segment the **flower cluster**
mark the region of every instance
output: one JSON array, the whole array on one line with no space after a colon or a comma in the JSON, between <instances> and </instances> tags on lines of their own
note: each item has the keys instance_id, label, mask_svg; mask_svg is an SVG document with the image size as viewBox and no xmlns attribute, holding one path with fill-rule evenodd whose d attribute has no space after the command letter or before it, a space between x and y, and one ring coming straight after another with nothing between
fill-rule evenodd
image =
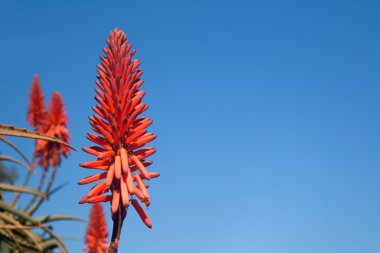
<instances>
[{"instance_id":1,"label":"flower cluster","mask_svg":"<svg viewBox=\"0 0 380 253\"><path fill-rule=\"evenodd\" d=\"M29 100L28 110L27 117L27 122L37 130L38 130L41 125L46 117L47 116L47 112L45 107L44 96L41 87L38 75L34 75L33 77L31 90Z\"/></svg>"},{"instance_id":2,"label":"flower cluster","mask_svg":"<svg viewBox=\"0 0 380 253\"><path fill-rule=\"evenodd\" d=\"M103 207L100 203L96 203L91 206L89 224L85 236L86 246L83 250L90 253L104 253L107 251L108 247L107 243L108 233Z\"/></svg>"},{"instance_id":3,"label":"flower cluster","mask_svg":"<svg viewBox=\"0 0 380 253\"><path fill-rule=\"evenodd\" d=\"M70 136L67 127L67 123L68 121L62 97L58 92L54 92L51 97L48 114L39 128L40 131L45 134L56 137L68 143L70 139ZM40 140L37 142L37 146L35 152L41 166L45 169L50 165L54 167L60 165L62 155L66 157L69 155L69 148L59 143Z\"/></svg>"},{"instance_id":4,"label":"flower cluster","mask_svg":"<svg viewBox=\"0 0 380 253\"><path fill-rule=\"evenodd\" d=\"M112 213L116 214L119 210L125 210L131 202L143 221L149 227L153 227L146 213L137 200L138 199L147 207L151 202L145 181L159 176L158 172L148 172L146 168L153 163L146 159L156 151L153 147L143 147L157 137L153 134L148 132L147 127L152 124L152 120L140 115L149 108L142 100L146 92L139 89L144 82L140 78L142 70L138 69L140 61L136 59L132 60L135 50L131 50L131 44L129 44L125 33L118 29L114 29L107 40L108 47L103 49L105 56L101 58L101 64L97 66L98 74L96 83L99 89L95 89L97 105L92 108L95 114L89 118L92 129L98 134L88 133L87 138L96 145L82 149L86 152L96 157L96 160L79 164L85 168L105 171L80 180L78 184L86 184L101 180L80 201L80 203L93 203L110 201ZM110 191L111 194L103 195Z\"/></svg>"},{"instance_id":5,"label":"flower cluster","mask_svg":"<svg viewBox=\"0 0 380 253\"><path fill-rule=\"evenodd\" d=\"M67 127L67 121L68 121L62 97L58 92L54 92L51 97L48 111L46 110L43 93L41 87L38 76L36 74L33 78L31 91L29 101L28 115L27 120L30 125L34 126L35 129L41 133L56 137L66 142L70 141L70 136ZM66 157L69 155L69 148L59 143L46 141L42 140L38 140L36 144L34 156L38 159L38 162L45 171L50 165L55 167L60 164L62 155Z\"/></svg>"}]
</instances>

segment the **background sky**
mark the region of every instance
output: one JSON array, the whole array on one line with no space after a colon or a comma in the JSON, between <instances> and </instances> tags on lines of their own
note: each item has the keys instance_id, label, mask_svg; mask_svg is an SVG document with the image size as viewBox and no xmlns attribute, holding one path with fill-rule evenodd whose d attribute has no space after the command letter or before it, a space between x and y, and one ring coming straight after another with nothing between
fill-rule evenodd
<instances>
[{"instance_id":1,"label":"background sky","mask_svg":"<svg viewBox=\"0 0 380 253\"><path fill-rule=\"evenodd\" d=\"M84 137L90 129L88 117L94 104L96 66L110 31L117 27L126 31L144 71L145 102L151 107L145 114L155 120L150 130L159 136L153 143L157 150L151 170L160 172L162 176L152 181L150 189L152 204L148 211L153 223L153 230L146 229L132 207L124 223L120 252L139 252L298 253L380 253L380 99L380 5L378 1L220 1L0 1L0 83L1 87L0 122L26 127L27 101L33 74L38 73L47 101L54 90L60 91L65 100L73 146L79 150L62 163L55 183L70 183L39 210L38 215L57 213L88 217L90 205L77 205L78 200L89 191L90 186L77 186L76 181L94 173L77 165L92 158L79 149L91 143ZM66 242L69 252L81 252L86 224L77 222L53 223L55 231L65 237L78 238ZM32 152L32 141L19 141L22 145ZM104 208L110 217L108 203ZM109 230L113 225L108 217ZM20 167L20 180L24 173Z\"/></svg>"}]
</instances>

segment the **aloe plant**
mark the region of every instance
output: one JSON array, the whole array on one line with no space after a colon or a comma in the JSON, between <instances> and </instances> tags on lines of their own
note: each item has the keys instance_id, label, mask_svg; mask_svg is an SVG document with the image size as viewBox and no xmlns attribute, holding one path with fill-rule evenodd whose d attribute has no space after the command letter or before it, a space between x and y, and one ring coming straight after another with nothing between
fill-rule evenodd
<instances>
[{"instance_id":1,"label":"aloe plant","mask_svg":"<svg viewBox=\"0 0 380 253\"><path fill-rule=\"evenodd\" d=\"M28 210L24 211L16 208L14 203L7 203L3 196L5 192L13 192L17 194L26 194L36 196L44 201L48 198L49 193L39 191L33 188L21 185L16 185L4 182L0 184L0 240L2 253L31 252L53 252L53 248L59 248L61 252L67 252L63 242L58 235L54 233L48 223L57 220L81 220L80 218L65 216L50 215L43 217L33 217L28 214ZM64 142L43 134L10 126L0 125L0 138L5 144L10 146L18 152L21 156L25 155L17 147L4 136L19 136L25 138L30 138L47 140L60 143L69 147L71 146ZM33 163L24 163L17 159L3 154L1 157L6 157L8 161L18 165L22 164L23 167L32 168Z\"/></svg>"},{"instance_id":2,"label":"aloe plant","mask_svg":"<svg viewBox=\"0 0 380 253\"><path fill-rule=\"evenodd\" d=\"M42 91L39 85L39 81L34 76L31 97L29 103L28 122L34 126L33 130L8 125L0 124L0 143L14 150L15 157L0 151L0 162L12 163L18 170L17 175L26 174L23 182L17 185L13 183L15 173L8 169L2 164L0 172L3 179L0 183L0 253L7 253L44 252L49 253L57 249L64 253L68 252L61 237L54 232L51 222L55 221L84 220L80 218L64 215L52 214L36 217L34 214L37 210L60 186L55 189L51 189L55 178L55 173L61 162L61 156L68 156L69 149L76 150L68 143L69 137L66 124L67 120L62 98L57 92L53 94L49 110L45 110ZM35 148L31 160L9 137L17 137L34 139ZM31 177L41 174L40 184L37 188L28 185ZM20 199L24 194L25 203L19 203ZM6 199L4 192L9 192ZM49 178L45 185L47 174ZM13 193L13 199L8 198ZM36 170L40 173L31 173Z\"/></svg>"}]
</instances>

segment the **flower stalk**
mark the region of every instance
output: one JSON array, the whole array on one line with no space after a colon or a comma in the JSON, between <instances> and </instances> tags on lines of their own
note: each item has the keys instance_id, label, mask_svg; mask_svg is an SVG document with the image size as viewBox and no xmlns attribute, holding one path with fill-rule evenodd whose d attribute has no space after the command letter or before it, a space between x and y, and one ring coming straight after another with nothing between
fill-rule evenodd
<instances>
[{"instance_id":1,"label":"flower stalk","mask_svg":"<svg viewBox=\"0 0 380 253\"><path fill-rule=\"evenodd\" d=\"M33 77L29 99L27 117L27 122L32 126L33 126L35 131L39 131L41 126L45 120L47 116L47 111L45 105L45 101L39 78L39 77L36 73ZM26 186L29 182L32 172L33 171L28 171L26 176L23 182L22 186ZM20 193L17 193L14 199L11 204L11 205L15 207L20 197ZM28 165L33 169L36 156L34 152L32 160ZM36 150L37 144L37 139L34 143ZM31 203L36 199L33 197L30 202Z\"/></svg>"},{"instance_id":2,"label":"flower stalk","mask_svg":"<svg viewBox=\"0 0 380 253\"><path fill-rule=\"evenodd\" d=\"M127 209L125 209L121 206L120 205L118 211L114 214L112 216L113 224L113 228L110 245L109 248L108 253L117 253L121 234L122 225L127 213Z\"/></svg>"}]
</instances>

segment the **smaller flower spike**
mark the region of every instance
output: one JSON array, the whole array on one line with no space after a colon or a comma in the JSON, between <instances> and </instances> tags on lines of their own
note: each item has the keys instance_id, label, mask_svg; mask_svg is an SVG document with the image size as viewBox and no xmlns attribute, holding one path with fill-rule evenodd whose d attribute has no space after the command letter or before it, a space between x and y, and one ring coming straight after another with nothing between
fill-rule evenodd
<instances>
[{"instance_id":1,"label":"smaller flower spike","mask_svg":"<svg viewBox=\"0 0 380 253\"><path fill-rule=\"evenodd\" d=\"M39 130L39 128L45 119L47 115L47 112L45 107L44 96L41 88L39 79L38 75L34 75L33 77L31 90L29 100L28 112L27 117L27 122L37 130Z\"/></svg>"},{"instance_id":2,"label":"smaller flower spike","mask_svg":"<svg viewBox=\"0 0 380 253\"><path fill-rule=\"evenodd\" d=\"M62 97L58 92L54 92L52 95L49 107L49 111L48 116L43 122L40 127L40 131L45 134L56 137L66 142L69 142L70 136L67 127L67 121L68 121ZM69 154L69 148L61 144L54 142L50 142L39 140L37 144L36 151L36 157L40 159L39 163L45 170L51 165L54 167L60 165L61 159L61 155L67 157Z\"/></svg>"},{"instance_id":3,"label":"smaller flower spike","mask_svg":"<svg viewBox=\"0 0 380 253\"><path fill-rule=\"evenodd\" d=\"M108 247L107 243L108 233L103 207L100 203L96 203L91 206L89 224L86 233L85 239L86 243L86 248L85 246L84 251L91 253L103 253L107 252Z\"/></svg>"}]
</instances>

